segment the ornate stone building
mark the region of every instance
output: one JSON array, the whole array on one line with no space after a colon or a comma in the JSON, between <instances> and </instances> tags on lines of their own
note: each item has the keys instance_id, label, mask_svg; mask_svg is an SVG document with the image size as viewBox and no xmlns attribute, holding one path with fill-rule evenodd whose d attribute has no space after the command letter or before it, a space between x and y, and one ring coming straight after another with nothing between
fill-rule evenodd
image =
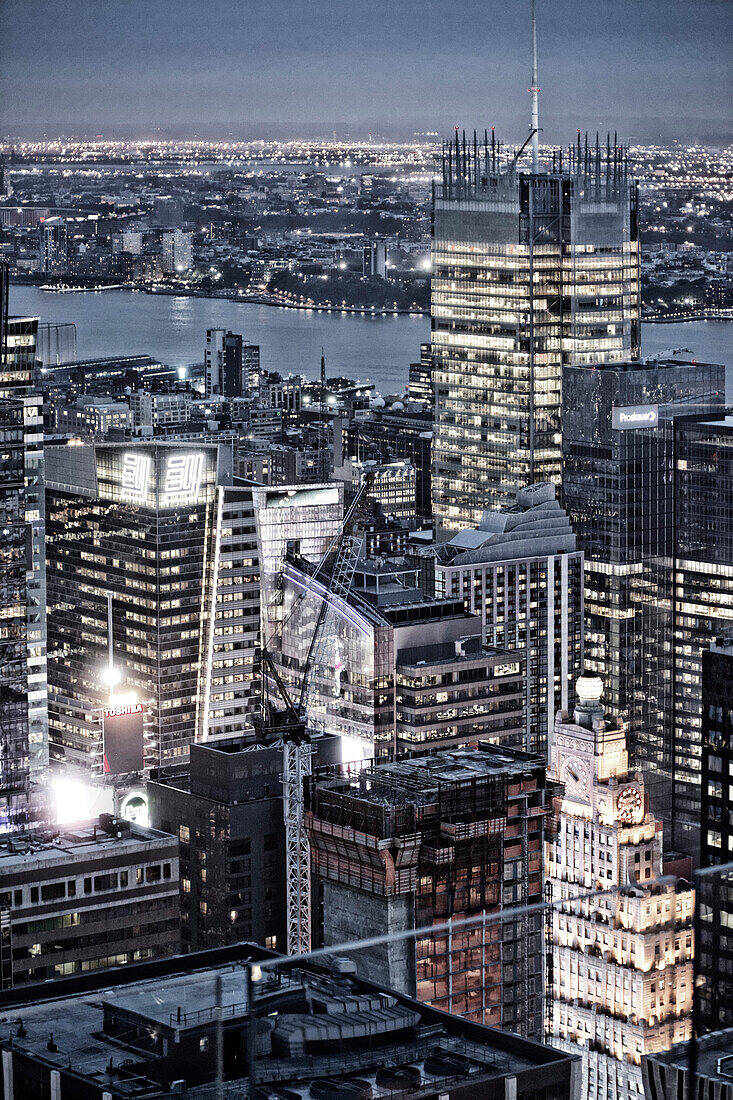
<instances>
[{"instance_id":1,"label":"ornate stone building","mask_svg":"<svg viewBox=\"0 0 733 1100\"><path fill-rule=\"evenodd\" d=\"M606 717L600 701L604 683L597 677L584 675L577 682L578 703L573 714L558 712L550 755L550 777L562 784L554 806L554 825L546 845L545 875L554 901L580 897L584 899L555 908L548 917L546 1031L549 1042L562 1049L583 1049L583 1097L589 1100L629 1100L643 1096L641 1061L644 1054L662 1051L689 1037L692 1000L693 893L689 884L662 881L662 824L653 816L641 774L630 773L624 725Z\"/></svg>"}]
</instances>

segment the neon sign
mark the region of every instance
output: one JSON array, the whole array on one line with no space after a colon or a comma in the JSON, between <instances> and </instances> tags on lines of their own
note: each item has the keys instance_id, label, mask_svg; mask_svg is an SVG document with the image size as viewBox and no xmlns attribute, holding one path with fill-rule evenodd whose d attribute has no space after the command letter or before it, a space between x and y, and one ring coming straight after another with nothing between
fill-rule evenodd
<instances>
[{"instance_id":1,"label":"neon sign","mask_svg":"<svg viewBox=\"0 0 733 1100\"><path fill-rule=\"evenodd\" d=\"M161 502L162 506L172 506L189 502L195 499L198 495L203 473L204 456L201 452L192 454L172 455L167 459L163 493Z\"/></svg>"},{"instance_id":2,"label":"neon sign","mask_svg":"<svg viewBox=\"0 0 733 1100\"><path fill-rule=\"evenodd\" d=\"M124 497L133 501L140 502L146 500L151 468L151 457L147 454L136 452L126 452L123 457L123 464L120 485L121 490Z\"/></svg>"}]
</instances>

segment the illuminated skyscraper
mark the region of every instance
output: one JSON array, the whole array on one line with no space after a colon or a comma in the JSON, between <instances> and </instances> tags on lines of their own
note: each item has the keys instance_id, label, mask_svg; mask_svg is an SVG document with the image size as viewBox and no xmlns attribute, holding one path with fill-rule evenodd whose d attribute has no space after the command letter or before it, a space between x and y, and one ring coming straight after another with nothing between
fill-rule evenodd
<instances>
[{"instance_id":1,"label":"illuminated skyscraper","mask_svg":"<svg viewBox=\"0 0 733 1100\"><path fill-rule=\"evenodd\" d=\"M467 609L480 615L484 643L525 658L525 727L519 740L511 742L514 746L546 756L558 708L568 709L571 686L583 668L583 559L567 516L555 498L555 486L540 484L519 491L517 505L510 509L486 511L478 528L461 531L449 541L426 551L434 560L436 592L444 598L462 598Z\"/></svg>"},{"instance_id":2,"label":"illuminated skyscraper","mask_svg":"<svg viewBox=\"0 0 733 1100\"><path fill-rule=\"evenodd\" d=\"M626 151L615 143L576 146L555 152L544 171L520 171L516 157L508 160L494 140L468 143L456 134L455 143L444 148L441 178L434 184L433 215L432 342L436 418L433 460L433 511L439 527L450 530L478 524L484 509L513 503L517 488L532 482L561 480L562 364L590 364L600 359L621 360L638 355L640 324L639 254L636 183L628 177Z\"/></svg>"},{"instance_id":3,"label":"illuminated skyscraper","mask_svg":"<svg viewBox=\"0 0 733 1100\"><path fill-rule=\"evenodd\" d=\"M102 731L104 712L119 705L142 704L145 714L144 765L170 764L186 757L190 741L206 737L216 619L213 613L225 485L231 480L231 455L225 447L174 443L59 446L47 448L49 623L51 642L49 708L53 762L79 766L89 772L102 770ZM259 609L255 602L252 614L255 635ZM123 767L123 772L142 771L140 760L136 767ZM252 570L256 569L256 550L252 550ZM239 618L230 620L243 631Z\"/></svg>"},{"instance_id":4,"label":"illuminated skyscraper","mask_svg":"<svg viewBox=\"0 0 733 1100\"><path fill-rule=\"evenodd\" d=\"M31 392L35 351L37 318L9 318L7 266L0 263L0 536L0 809L0 831L24 823L28 818L30 782L48 763L46 704L46 643L42 399Z\"/></svg>"},{"instance_id":5,"label":"illuminated skyscraper","mask_svg":"<svg viewBox=\"0 0 733 1100\"><path fill-rule=\"evenodd\" d=\"M192 233L177 229L163 233L162 246L162 261L163 271L168 274L183 274L189 272L193 263L193 237Z\"/></svg>"},{"instance_id":6,"label":"illuminated skyscraper","mask_svg":"<svg viewBox=\"0 0 733 1100\"><path fill-rule=\"evenodd\" d=\"M68 245L68 238L66 222L59 218L46 218L40 228L40 250L39 271L50 274L62 274L66 272L68 259L67 251Z\"/></svg>"}]
</instances>

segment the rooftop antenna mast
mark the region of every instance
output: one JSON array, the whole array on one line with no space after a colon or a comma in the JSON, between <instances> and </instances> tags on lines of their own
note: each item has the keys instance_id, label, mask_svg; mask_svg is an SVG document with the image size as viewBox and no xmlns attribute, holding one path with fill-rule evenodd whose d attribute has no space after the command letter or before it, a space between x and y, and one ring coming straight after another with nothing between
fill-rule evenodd
<instances>
[{"instance_id":1,"label":"rooftop antenna mast","mask_svg":"<svg viewBox=\"0 0 733 1100\"><path fill-rule=\"evenodd\" d=\"M531 8L532 20L532 84L530 88L531 102L531 122L530 127L532 138L532 173L537 173L539 169L539 119L538 98L539 92L537 66L537 45L536 22L535 0L532 0Z\"/></svg>"}]
</instances>

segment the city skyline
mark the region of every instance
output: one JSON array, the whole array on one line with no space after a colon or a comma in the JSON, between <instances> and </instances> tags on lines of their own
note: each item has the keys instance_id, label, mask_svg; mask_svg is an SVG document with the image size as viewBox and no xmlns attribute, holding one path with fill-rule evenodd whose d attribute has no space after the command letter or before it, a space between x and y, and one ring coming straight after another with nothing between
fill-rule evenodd
<instances>
[{"instance_id":1,"label":"city skyline","mask_svg":"<svg viewBox=\"0 0 733 1100\"><path fill-rule=\"evenodd\" d=\"M721 143L731 111L726 42L732 0L679 1L497 0L245 4L164 0L7 0L0 8L0 896L0 1095L17 1100L82 1095L95 1100L282 1096L294 1100L456 1100L511 1095L516 1100L733 1100L733 627L733 190L733 144Z\"/></svg>"},{"instance_id":2,"label":"city skyline","mask_svg":"<svg viewBox=\"0 0 733 1100\"><path fill-rule=\"evenodd\" d=\"M104 6L83 0L58 6L43 0L5 0L0 16L0 134L16 138L58 135L252 137L333 136L341 138L410 139L417 132L448 132L457 121L490 126L521 141L530 115L526 88L530 73L529 1L511 6L462 0L447 13L442 2L371 5L368 10L346 0L337 21L325 0L302 7L288 0L242 15L230 0L208 3L204 26L192 1L153 0ZM683 0L648 0L644 5L612 0L600 9L581 0L541 0L538 5L540 116L544 141L566 140L574 129L618 129L632 140L727 140L733 103L727 48L732 10L725 0L702 0L691 13ZM29 58L28 26L34 27L33 56ZM32 63L33 81L22 78Z\"/></svg>"}]
</instances>

